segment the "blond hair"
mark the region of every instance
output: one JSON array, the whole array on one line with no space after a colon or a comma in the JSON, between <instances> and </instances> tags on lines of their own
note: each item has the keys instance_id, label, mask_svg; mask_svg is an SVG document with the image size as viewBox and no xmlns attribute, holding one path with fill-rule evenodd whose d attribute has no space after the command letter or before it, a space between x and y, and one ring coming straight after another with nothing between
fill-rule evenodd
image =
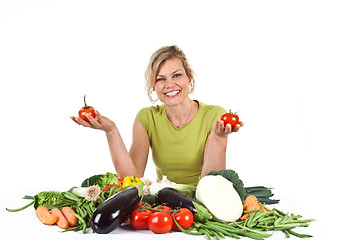
<instances>
[{"instance_id":1,"label":"blond hair","mask_svg":"<svg viewBox=\"0 0 360 240\"><path fill-rule=\"evenodd\" d=\"M187 76L190 80L190 88L189 92L191 93L194 88L194 80L193 75L194 75L193 71L190 66L184 53L177 45L173 45L171 46L165 46L160 48L152 54L145 72L146 88L149 98L153 102L151 94L155 85L157 75L159 71L160 64L166 60L175 57L181 60Z\"/></svg>"}]
</instances>

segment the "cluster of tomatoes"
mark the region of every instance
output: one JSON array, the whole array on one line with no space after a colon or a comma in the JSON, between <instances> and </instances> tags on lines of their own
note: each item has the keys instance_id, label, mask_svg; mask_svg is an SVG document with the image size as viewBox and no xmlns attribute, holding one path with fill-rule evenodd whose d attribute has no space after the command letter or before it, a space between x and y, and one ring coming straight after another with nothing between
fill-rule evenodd
<instances>
[{"instance_id":1,"label":"cluster of tomatoes","mask_svg":"<svg viewBox=\"0 0 360 240\"><path fill-rule=\"evenodd\" d=\"M145 230L150 229L153 233L160 234L167 233L171 231L180 231L176 223L183 229L187 229L191 227L193 223L193 213L189 209L185 208L176 209L172 209L168 206L164 205L159 205L155 207L151 207L148 203L140 202L135 209L131 214L129 219L131 224L135 229L140 230Z\"/></svg>"}]
</instances>

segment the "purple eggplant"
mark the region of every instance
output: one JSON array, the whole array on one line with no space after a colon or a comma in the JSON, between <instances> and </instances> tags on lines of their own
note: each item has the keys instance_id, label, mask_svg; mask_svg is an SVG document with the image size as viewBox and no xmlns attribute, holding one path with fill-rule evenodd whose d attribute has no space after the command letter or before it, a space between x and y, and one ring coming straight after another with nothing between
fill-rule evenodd
<instances>
[{"instance_id":1,"label":"purple eggplant","mask_svg":"<svg viewBox=\"0 0 360 240\"><path fill-rule=\"evenodd\" d=\"M195 202L203 206L203 204L202 203L187 195L181 192L176 189L168 187L165 187L157 192L156 197L156 202L159 204L165 203L171 207L172 208L180 207L181 208L187 208L194 214L197 212L193 202Z\"/></svg>"},{"instance_id":2,"label":"purple eggplant","mask_svg":"<svg viewBox=\"0 0 360 240\"><path fill-rule=\"evenodd\" d=\"M136 207L139 202L140 202L142 194L142 189L143 183L138 186L131 187L124 190L116 194L109 198L98 206L95 210L91 218L90 223L91 227L96 233L103 234L109 233L117 228L128 218L131 213Z\"/></svg>"}]
</instances>

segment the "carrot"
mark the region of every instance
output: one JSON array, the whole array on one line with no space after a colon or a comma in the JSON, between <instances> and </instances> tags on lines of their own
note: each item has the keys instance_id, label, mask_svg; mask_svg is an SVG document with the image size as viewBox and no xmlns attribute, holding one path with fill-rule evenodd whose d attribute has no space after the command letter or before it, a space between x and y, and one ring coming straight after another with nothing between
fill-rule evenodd
<instances>
[{"instance_id":1,"label":"carrot","mask_svg":"<svg viewBox=\"0 0 360 240\"><path fill-rule=\"evenodd\" d=\"M248 206L249 205L259 201L257 200L256 196L252 195L248 195L245 199L243 207L245 210Z\"/></svg>"},{"instance_id":2,"label":"carrot","mask_svg":"<svg viewBox=\"0 0 360 240\"><path fill-rule=\"evenodd\" d=\"M50 212L50 214L55 216L57 217L57 221L56 223L61 229L65 229L69 228L69 224L62 212L57 208L53 208Z\"/></svg>"},{"instance_id":3,"label":"carrot","mask_svg":"<svg viewBox=\"0 0 360 240\"><path fill-rule=\"evenodd\" d=\"M258 200L256 196L252 195L248 195L245 199L243 206L243 210L245 211L250 210L261 210L262 208L262 206ZM245 213L241 218L242 221L246 220L250 215L250 213ZM264 207L264 212L266 212L269 210Z\"/></svg>"},{"instance_id":4,"label":"carrot","mask_svg":"<svg viewBox=\"0 0 360 240\"><path fill-rule=\"evenodd\" d=\"M57 221L57 217L53 215L50 214L48 209L44 206L39 206L36 210L36 215L40 221L44 224L48 225L52 225L56 223Z\"/></svg>"},{"instance_id":5,"label":"carrot","mask_svg":"<svg viewBox=\"0 0 360 240\"><path fill-rule=\"evenodd\" d=\"M77 225L78 221L77 217L75 216L71 213L69 212L74 212L75 214L75 211L70 207L64 207L62 210L62 212L68 222L70 227L75 227Z\"/></svg>"}]
</instances>

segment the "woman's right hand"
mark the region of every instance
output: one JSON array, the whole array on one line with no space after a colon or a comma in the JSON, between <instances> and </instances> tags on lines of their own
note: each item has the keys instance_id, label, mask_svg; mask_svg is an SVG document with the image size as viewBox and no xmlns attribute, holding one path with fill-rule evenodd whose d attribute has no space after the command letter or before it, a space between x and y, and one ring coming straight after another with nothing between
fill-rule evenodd
<instances>
[{"instance_id":1,"label":"woman's right hand","mask_svg":"<svg viewBox=\"0 0 360 240\"><path fill-rule=\"evenodd\" d=\"M71 116L70 118L76 123L85 127L90 127L90 128L102 130L108 133L114 129L116 128L116 127L115 123L106 117L99 114L99 113L96 109L95 111L96 116L94 119L90 114L86 114L86 116L90 122L88 122L79 117L77 117Z\"/></svg>"}]
</instances>

